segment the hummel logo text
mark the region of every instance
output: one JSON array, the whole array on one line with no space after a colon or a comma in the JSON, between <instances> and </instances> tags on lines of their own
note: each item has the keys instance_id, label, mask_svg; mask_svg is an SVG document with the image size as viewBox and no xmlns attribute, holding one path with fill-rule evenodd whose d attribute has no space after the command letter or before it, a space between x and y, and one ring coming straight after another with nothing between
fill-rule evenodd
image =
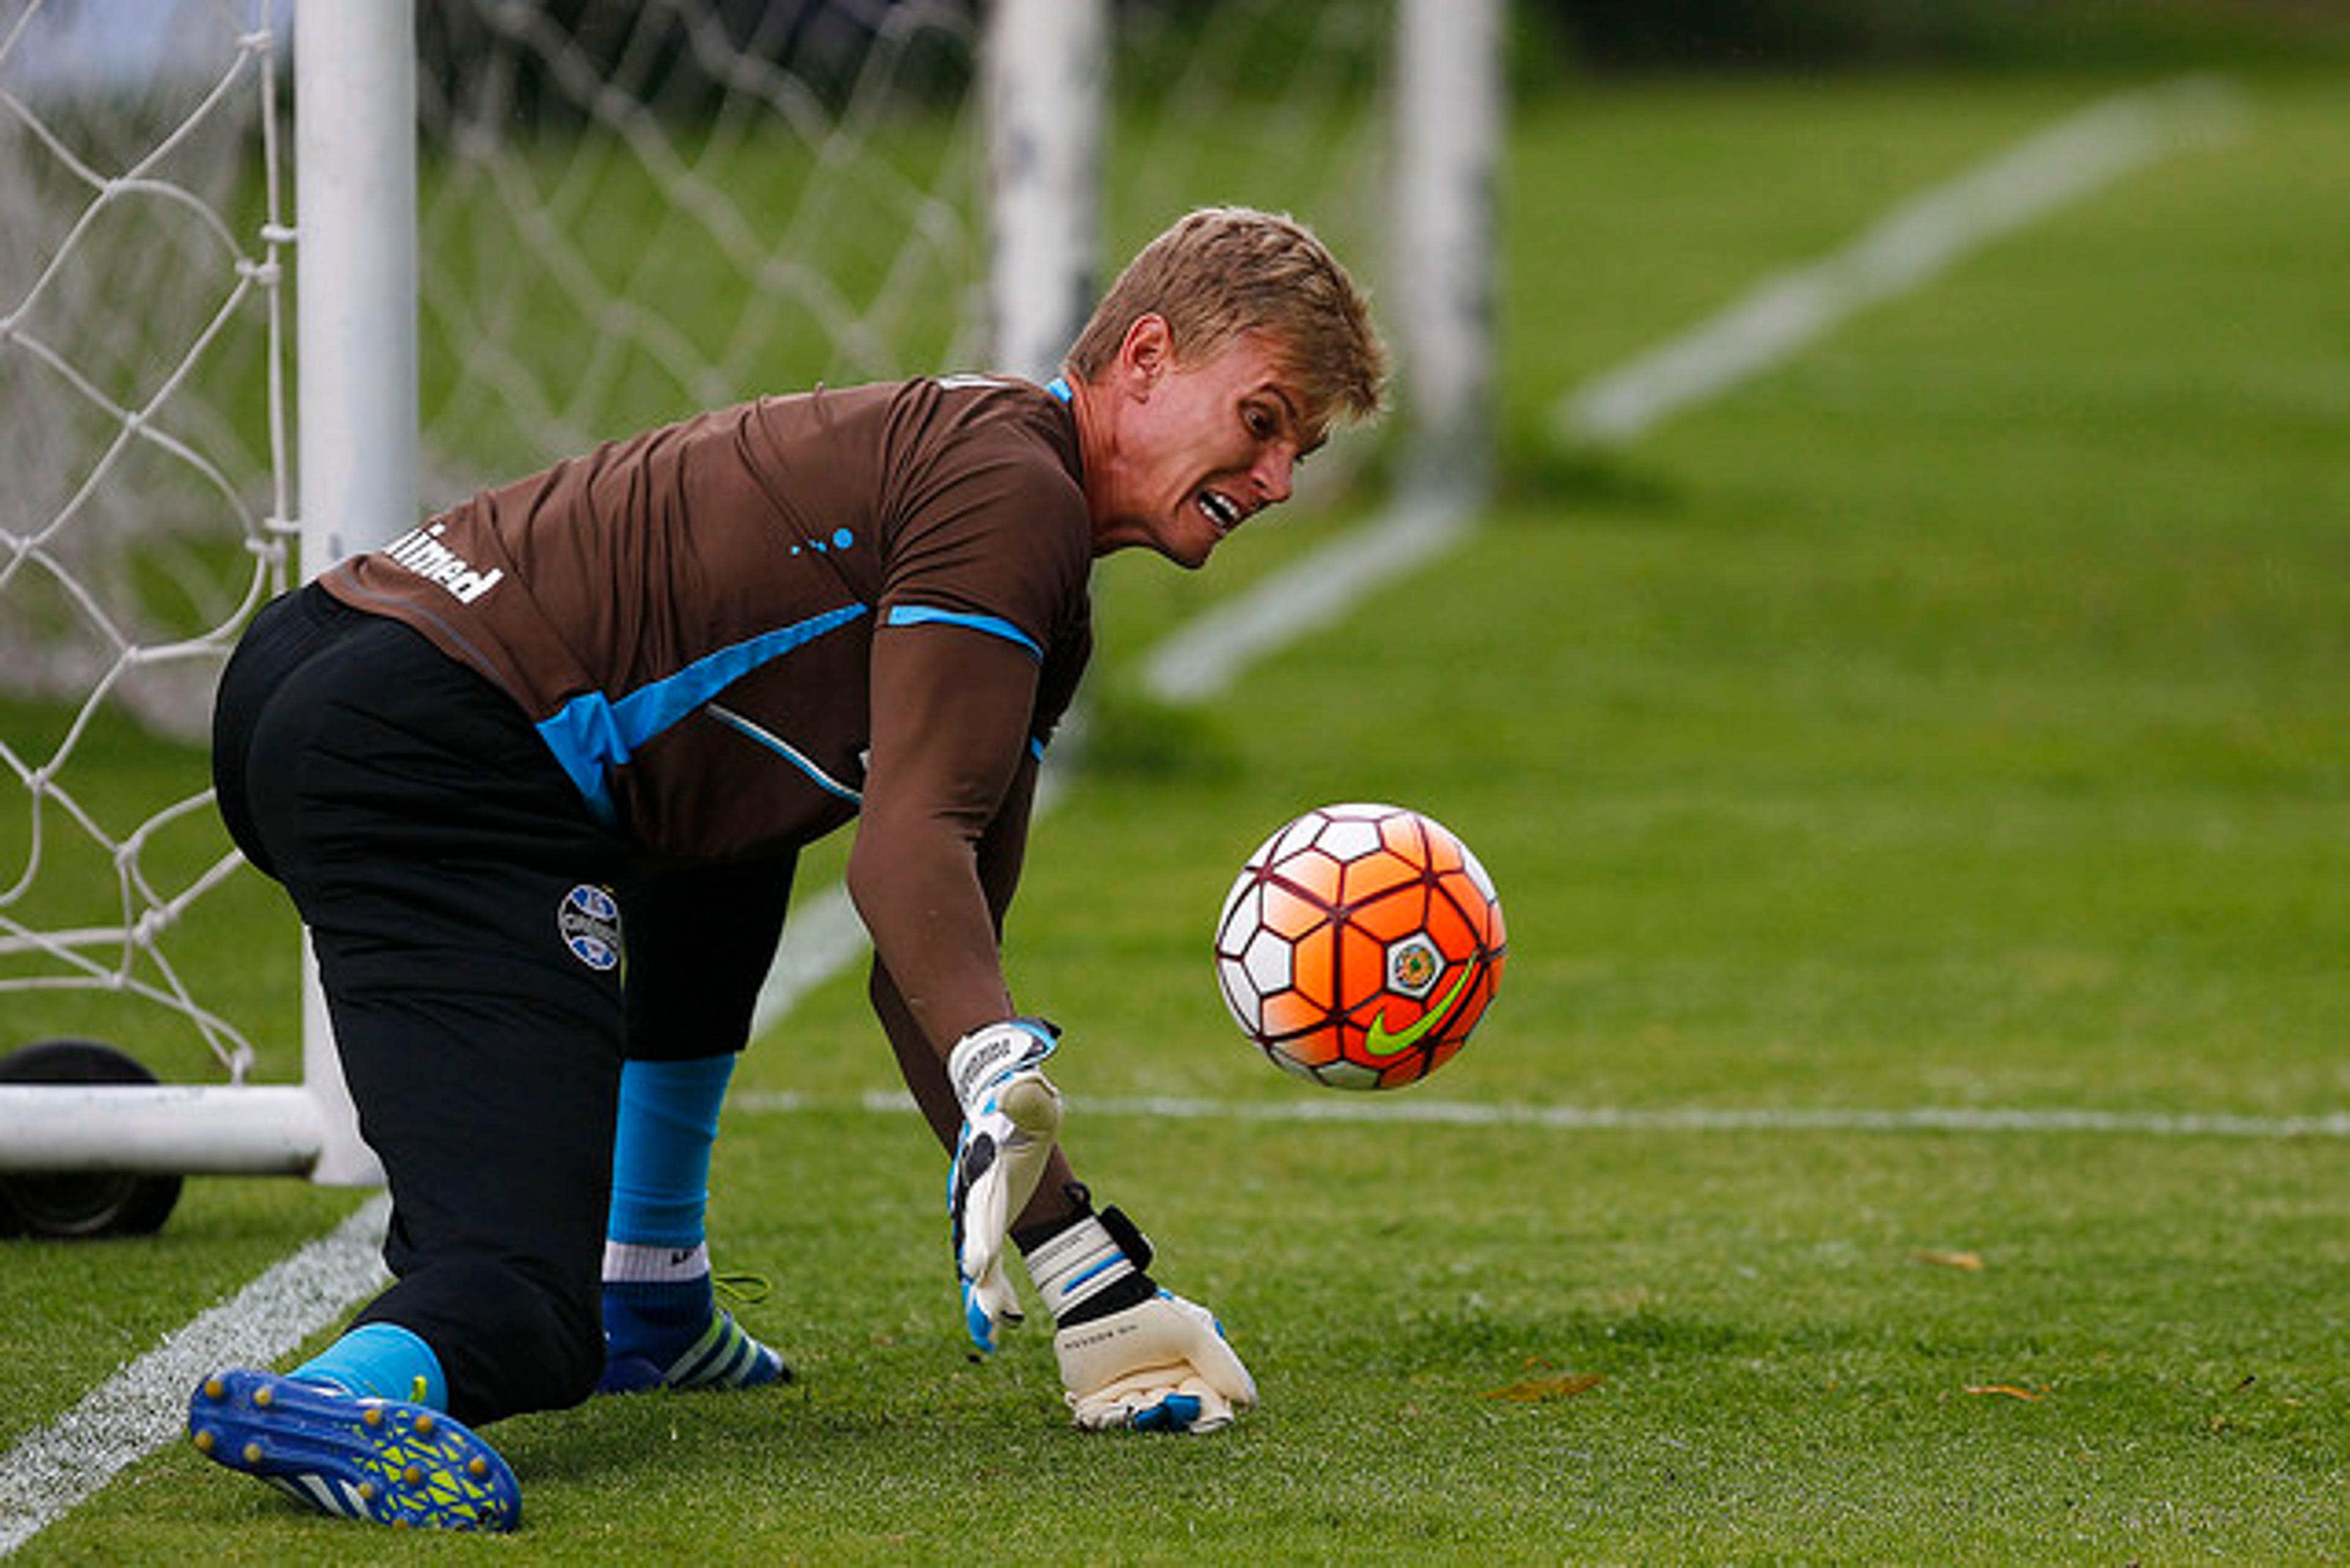
<instances>
[{"instance_id":1,"label":"hummel logo text","mask_svg":"<svg viewBox=\"0 0 2350 1568\"><path fill-rule=\"evenodd\" d=\"M480 570L438 540L445 524L437 521L400 536L384 547L382 553L395 563L447 589L460 603L470 604L483 597L503 578L502 569Z\"/></svg>"}]
</instances>

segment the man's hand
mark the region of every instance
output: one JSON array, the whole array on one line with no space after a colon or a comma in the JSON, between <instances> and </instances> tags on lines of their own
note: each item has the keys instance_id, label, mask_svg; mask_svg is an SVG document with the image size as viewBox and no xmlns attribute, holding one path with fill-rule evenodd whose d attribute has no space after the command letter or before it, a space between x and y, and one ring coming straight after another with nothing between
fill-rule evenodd
<instances>
[{"instance_id":1,"label":"man's hand","mask_svg":"<svg viewBox=\"0 0 2350 1568\"><path fill-rule=\"evenodd\" d=\"M962 1285L966 1328L979 1351L993 1352L999 1325L1021 1320L1017 1297L1003 1265L1009 1226L1034 1192L1051 1154L1062 1114L1059 1092L1042 1073L1041 1064L1054 1050L1058 1032L1042 1019L1016 1018L972 1031L957 1043L949 1057L947 1073L965 1115L951 1170L950 1204L951 1240Z\"/></svg>"},{"instance_id":2,"label":"man's hand","mask_svg":"<svg viewBox=\"0 0 2350 1568\"><path fill-rule=\"evenodd\" d=\"M1076 1210L1070 1218L1018 1236L1031 1275L1056 1322L1055 1352L1075 1423L1082 1429L1205 1432L1220 1429L1257 1401L1256 1386L1207 1309L1158 1288L1146 1272L1153 1255L1148 1240L1118 1208L1095 1212L1082 1187L1070 1189Z\"/></svg>"},{"instance_id":3,"label":"man's hand","mask_svg":"<svg viewBox=\"0 0 2350 1568\"><path fill-rule=\"evenodd\" d=\"M1256 1385L1208 1309L1163 1291L1150 1299L1104 1317L1057 1331L1055 1347L1074 1422L1084 1430L1134 1429L1209 1433L1231 1424L1236 1413L1257 1403Z\"/></svg>"}]
</instances>

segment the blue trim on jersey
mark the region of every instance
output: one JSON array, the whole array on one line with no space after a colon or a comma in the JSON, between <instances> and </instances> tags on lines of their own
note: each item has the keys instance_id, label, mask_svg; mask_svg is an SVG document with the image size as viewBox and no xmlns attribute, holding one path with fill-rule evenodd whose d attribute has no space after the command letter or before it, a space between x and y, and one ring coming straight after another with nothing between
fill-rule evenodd
<instances>
[{"instance_id":1,"label":"blue trim on jersey","mask_svg":"<svg viewBox=\"0 0 2350 1568\"><path fill-rule=\"evenodd\" d=\"M1032 758L1041 763L1045 756L1045 742L1041 738L1032 736L1029 741L1028 747Z\"/></svg>"},{"instance_id":2,"label":"blue trim on jersey","mask_svg":"<svg viewBox=\"0 0 2350 1568\"><path fill-rule=\"evenodd\" d=\"M600 824L611 826L619 818L609 783L610 771L627 763L639 747L677 723L737 679L869 612L860 602L840 607L718 649L616 701L601 691L582 692L536 727Z\"/></svg>"},{"instance_id":3,"label":"blue trim on jersey","mask_svg":"<svg viewBox=\"0 0 2350 1568\"><path fill-rule=\"evenodd\" d=\"M1043 648L1017 626L1002 617L951 611L931 607L902 605L891 607L884 624L893 627L934 624L946 624L978 630L1012 641L1042 660Z\"/></svg>"},{"instance_id":4,"label":"blue trim on jersey","mask_svg":"<svg viewBox=\"0 0 2350 1568\"><path fill-rule=\"evenodd\" d=\"M797 769L822 790L844 801L861 807L861 793L829 774L806 754L776 733L741 714L714 702L709 705L710 715L779 756Z\"/></svg>"},{"instance_id":5,"label":"blue trim on jersey","mask_svg":"<svg viewBox=\"0 0 2350 1568\"><path fill-rule=\"evenodd\" d=\"M1045 383L1045 390L1063 404L1069 404L1073 399L1073 389L1064 377L1056 376Z\"/></svg>"}]
</instances>

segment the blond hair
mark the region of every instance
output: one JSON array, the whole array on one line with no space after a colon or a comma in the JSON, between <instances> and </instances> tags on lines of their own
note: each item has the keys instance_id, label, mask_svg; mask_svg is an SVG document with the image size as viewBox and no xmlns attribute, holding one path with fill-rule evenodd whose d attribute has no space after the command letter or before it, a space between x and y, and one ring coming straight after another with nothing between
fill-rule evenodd
<instances>
[{"instance_id":1,"label":"blond hair","mask_svg":"<svg viewBox=\"0 0 2350 1568\"><path fill-rule=\"evenodd\" d=\"M1085 380L1097 379L1114 363L1131 323L1152 313L1167 320L1172 349L1180 364L1201 364L1247 333L1263 333L1273 344L1277 366L1293 379L1308 405L1305 415L1316 438L1333 415L1362 421L1383 407L1388 357L1370 319L1367 300L1340 263L1305 226L1287 216L1237 206L1195 210L1169 227L1133 258L1098 305L1066 359L1069 369Z\"/></svg>"}]
</instances>

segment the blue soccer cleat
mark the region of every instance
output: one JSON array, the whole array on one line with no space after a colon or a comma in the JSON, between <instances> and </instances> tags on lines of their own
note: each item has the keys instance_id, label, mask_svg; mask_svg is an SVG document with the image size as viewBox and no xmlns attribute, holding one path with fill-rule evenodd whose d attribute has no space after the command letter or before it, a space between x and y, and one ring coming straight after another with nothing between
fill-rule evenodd
<instances>
[{"instance_id":1,"label":"blue soccer cleat","mask_svg":"<svg viewBox=\"0 0 2350 1568\"><path fill-rule=\"evenodd\" d=\"M352 1395L338 1386L250 1369L223 1369L203 1381L191 1397L188 1425L192 1445L213 1462L266 1481L324 1514L403 1527L505 1532L518 1527L521 1503L518 1483L504 1459L463 1424L428 1406Z\"/></svg>"},{"instance_id":2,"label":"blue soccer cleat","mask_svg":"<svg viewBox=\"0 0 2350 1568\"><path fill-rule=\"evenodd\" d=\"M701 1332L679 1332L654 1314L639 1311L619 1291L607 1287L604 1309L607 1335L607 1361L598 1389L599 1393L632 1393L660 1389L741 1389L792 1381L792 1371L779 1354L750 1335L725 1309L713 1306Z\"/></svg>"}]
</instances>

